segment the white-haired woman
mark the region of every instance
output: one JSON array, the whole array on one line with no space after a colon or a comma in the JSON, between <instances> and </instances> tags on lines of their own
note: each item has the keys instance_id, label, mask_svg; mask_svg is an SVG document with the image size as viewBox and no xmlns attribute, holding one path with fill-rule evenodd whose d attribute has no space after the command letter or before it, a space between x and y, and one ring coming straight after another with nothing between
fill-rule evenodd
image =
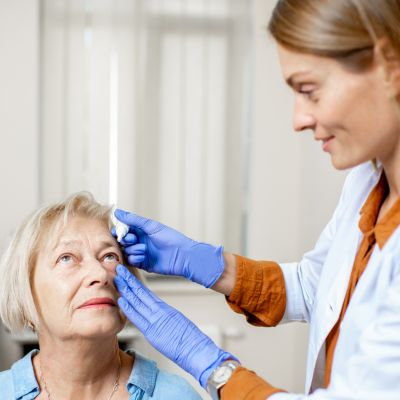
<instances>
[{"instance_id":1,"label":"white-haired woman","mask_svg":"<svg viewBox=\"0 0 400 400\"><path fill-rule=\"evenodd\" d=\"M152 272L182 276L223 293L234 311L244 314L249 322L258 326L273 326L281 322L302 321L310 323L310 333L305 394L285 393L238 364L232 356L211 343L185 317L163 304L122 267L117 268L117 286L123 295L119 302L126 315L137 324L154 346L193 374L204 387L208 387L214 399L333 400L400 400L400 43L400 0L278 0L268 28L276 40L283 76L295 94L294 123L295 131L310 130L330 155L333 166L338 169L351 169L345 183L340 201L331 220L322 233L314 248L295 263L259 262L223 252L222 248L196 242L163 225L129 213L117 211L118 218L130 225L130 233L125 240L125 250L130 262ZM269 365L275 363L260 348L260 355ZM154 335L160 322L163 327L163 335ZM147 250L140 255L137 242ZM191 356L196 347L196 357Z\"/></svg>"},{"instance_id":2,"label":"white-haired woman","mask_svg":"<svg viewBox=\"0 0 400 400\"><path fill-rule=\"evenodd\" d=\"M118 294L113 281L117 264L123 262L123 256L117 242L111 234L110 208L97 203L89 193L82 192L71 197L64 202L40 209L29 218L17 231L2 259L0 269L0 316L5 325L13 332L28 327L37 332L40 350L34 350L14 364L11 369L0 373L0 400L26 400L35 398L44 400L89 399L121 400L126 399L201 399L184 379L159 370L155 363L131 351L123 352L118 347L117 334L124 327L126 320L117 305Z\"/></svg>"}]
</instances>

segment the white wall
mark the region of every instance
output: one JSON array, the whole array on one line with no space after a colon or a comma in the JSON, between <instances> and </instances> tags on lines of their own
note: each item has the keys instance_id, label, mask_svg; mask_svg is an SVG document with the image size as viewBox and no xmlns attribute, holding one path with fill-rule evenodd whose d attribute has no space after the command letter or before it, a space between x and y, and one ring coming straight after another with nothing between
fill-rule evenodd
<instances>
[{"instance_id":1,"label":"white wall","mask_svg":"<svg viewBox=\"0 0 400 400\"><path fill-rule=\"evenodd\" d=\"M255 257L270 257L284 261L295 261L308 248L313 245L324 225L330 217L338 199L345 174L334 169L327 154L322 152L320 143L314 142L311 132L295 133L292 127L292 110L294 103L293 95L281 76L274 41L266 30L267 22L276 0L256 0L256 30L255 34L256 46L256 57L254 82L253 127L251 151L250 193L249 253Z\"/></svg>"},{"instance_id":2,"label":"white wall","mask_svg":"<svg viewBox=\"0 0 400 400\"><path fill-rule=\"evenodd\" d=\"M37 206L38 183L38 57L38 21L39 9L37 0L0 0L0 143L1 153L0 162L1 184L0 209L0 249L3 249L5 243L11 232L31 210ZM0 369L4 368L13 353L11 346L0 348Z\"/></svg>"}]
</instances>

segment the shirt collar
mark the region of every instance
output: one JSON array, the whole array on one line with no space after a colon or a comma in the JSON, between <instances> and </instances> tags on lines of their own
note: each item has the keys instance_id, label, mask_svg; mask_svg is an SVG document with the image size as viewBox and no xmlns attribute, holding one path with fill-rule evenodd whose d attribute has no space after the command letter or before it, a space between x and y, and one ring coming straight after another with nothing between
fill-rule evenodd
<instances>
[{"instance_id":1,"label":"shirt collar","mask_svg":"<svg viewBox=\"0 0 400 400\"><path fill-rule=\"evenodd\" d=\"M39 393L39 386L34 374L32 360L33 356L38 353L38 350L33 350L21 359L14 363L11 368L12 374L13 383L15 391L16 399L21 399L29 394L32 394L32 399L36 397Z\"/></svg>"},{"instance_id":2,"label":"shirt collar","mask_svg":"<svg viewBox=\"0 0 400 400\"><path fill-rule=\"evenodd\" d=\"M133 368L126 385L129 393L133 394L137 388L138 388L145 392L149 397L153 396L154 391L158 374L158 369L155 362L147 359L131 350L128 350L127 353L135 357ZM39 393L39 385L35 377L32 361L33 356L40 352L37 350L32 350L32 351L12 365L11 369L13 382L15 390L16 399L21 399L31 393L32 393L32 399L36 397Z\"/></svg>"},{"instance_id":3,"label":"shirt collar","mask_svg":"<svg viewBox=\"0 0 400 400\"><path fill-rule=\"evenodd\" d=\"M400 197L396 202L386 213L380 221L376 223L381 207L385 199L389 192L389 188L385 174L383 171L378 182L371 192L360 212L361 216L359 223L359 226L364 235L370 236L372 241L375 239L381 249L400 223Z\"/></svg>"},{"instance_id":4,"label":"shirt collar","mask_svg":"<svg viewBox=\"0 0 400 400\"><path fill-rule=\"evenodd\" d=\"M381 221L376 225L375 230L375 234L377 242L381 249L385 244L389 238L400 224L400 196L396 201L394 205L389 209L383 217Z\"/></svg>"},{"instance_id":5,"label":"shirt collar","mask_svg":"<svg viewBox=\"0 0 400 400\"><path fill-rule=\"evenodd\" d=\"M158 373L158 369L155 362L147 359L142 356L131 350L127 350L127 353L135 357L134 365L126 386L131 395L134 391L135 387L137 387L145 392L150 397L152 397L156 384Z\"/></svg>"}]
</instances>

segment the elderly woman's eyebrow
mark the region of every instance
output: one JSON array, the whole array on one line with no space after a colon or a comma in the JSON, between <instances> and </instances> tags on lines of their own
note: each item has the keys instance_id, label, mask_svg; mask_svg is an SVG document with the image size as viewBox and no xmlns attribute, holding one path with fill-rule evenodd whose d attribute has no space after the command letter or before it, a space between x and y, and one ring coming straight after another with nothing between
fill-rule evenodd
<instances>
[{"instance_id":1,"label":"elderly woman's eyebrow","mask_svg":"<svg viewBox=\"0 0 400 400\"><path fill-rule=\"evenodd\" d=\"M100 247L102 248L106 248L111 247L117 249L119 249L119 247L117 243L113 240L112 239L108 240L104 240L100 242Z\"/></svg>"},{"instance_id":2,"label":"elderly woman's eyebrow","mask_svg":"<svg viewBox=\"0 0 400 400\"><path fill-rule=\"evenodd\" d=\"M61 247L76 247L81 246L82 242L78 240L63 240L65 241L58 242L53 248L53 250L56 250ZM103 248L107 248L111 247L117 249L119 248L115 241L111 239L107 239L105 240L101 240L99 243L99 247L103 249Z\"/></svg>"},{"instance_id":3,"label":"elderly woman's eyebrow","mask_svg":"<svg viewBox=\"0 0 400 400\"><path fill-rule=\"evenodd\" d=\"M67 240L65 241L57 242L53 248L52 250L55 250L59 248L59 247L63 247L74 246L76 247L81 244L81 242L77 240Z\"/></svg>"}]
</instances>

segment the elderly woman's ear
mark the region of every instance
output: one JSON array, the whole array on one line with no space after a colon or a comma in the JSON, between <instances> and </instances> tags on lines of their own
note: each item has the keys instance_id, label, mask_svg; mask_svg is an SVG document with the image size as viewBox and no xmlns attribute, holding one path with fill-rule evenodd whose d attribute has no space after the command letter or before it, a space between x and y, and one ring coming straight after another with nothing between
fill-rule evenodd
<instances>
[{"instance_id":1,"label":"elderly woman's ear","mask_svg":"<svg viewBox=\"0 0 400 400\"><path fill-rule=\"evenodd\" d=\"M35 325L30 321L28 321L27 324L29 329L30 329L34 332L36 332Z\"/></svg>"}]
</instances>

